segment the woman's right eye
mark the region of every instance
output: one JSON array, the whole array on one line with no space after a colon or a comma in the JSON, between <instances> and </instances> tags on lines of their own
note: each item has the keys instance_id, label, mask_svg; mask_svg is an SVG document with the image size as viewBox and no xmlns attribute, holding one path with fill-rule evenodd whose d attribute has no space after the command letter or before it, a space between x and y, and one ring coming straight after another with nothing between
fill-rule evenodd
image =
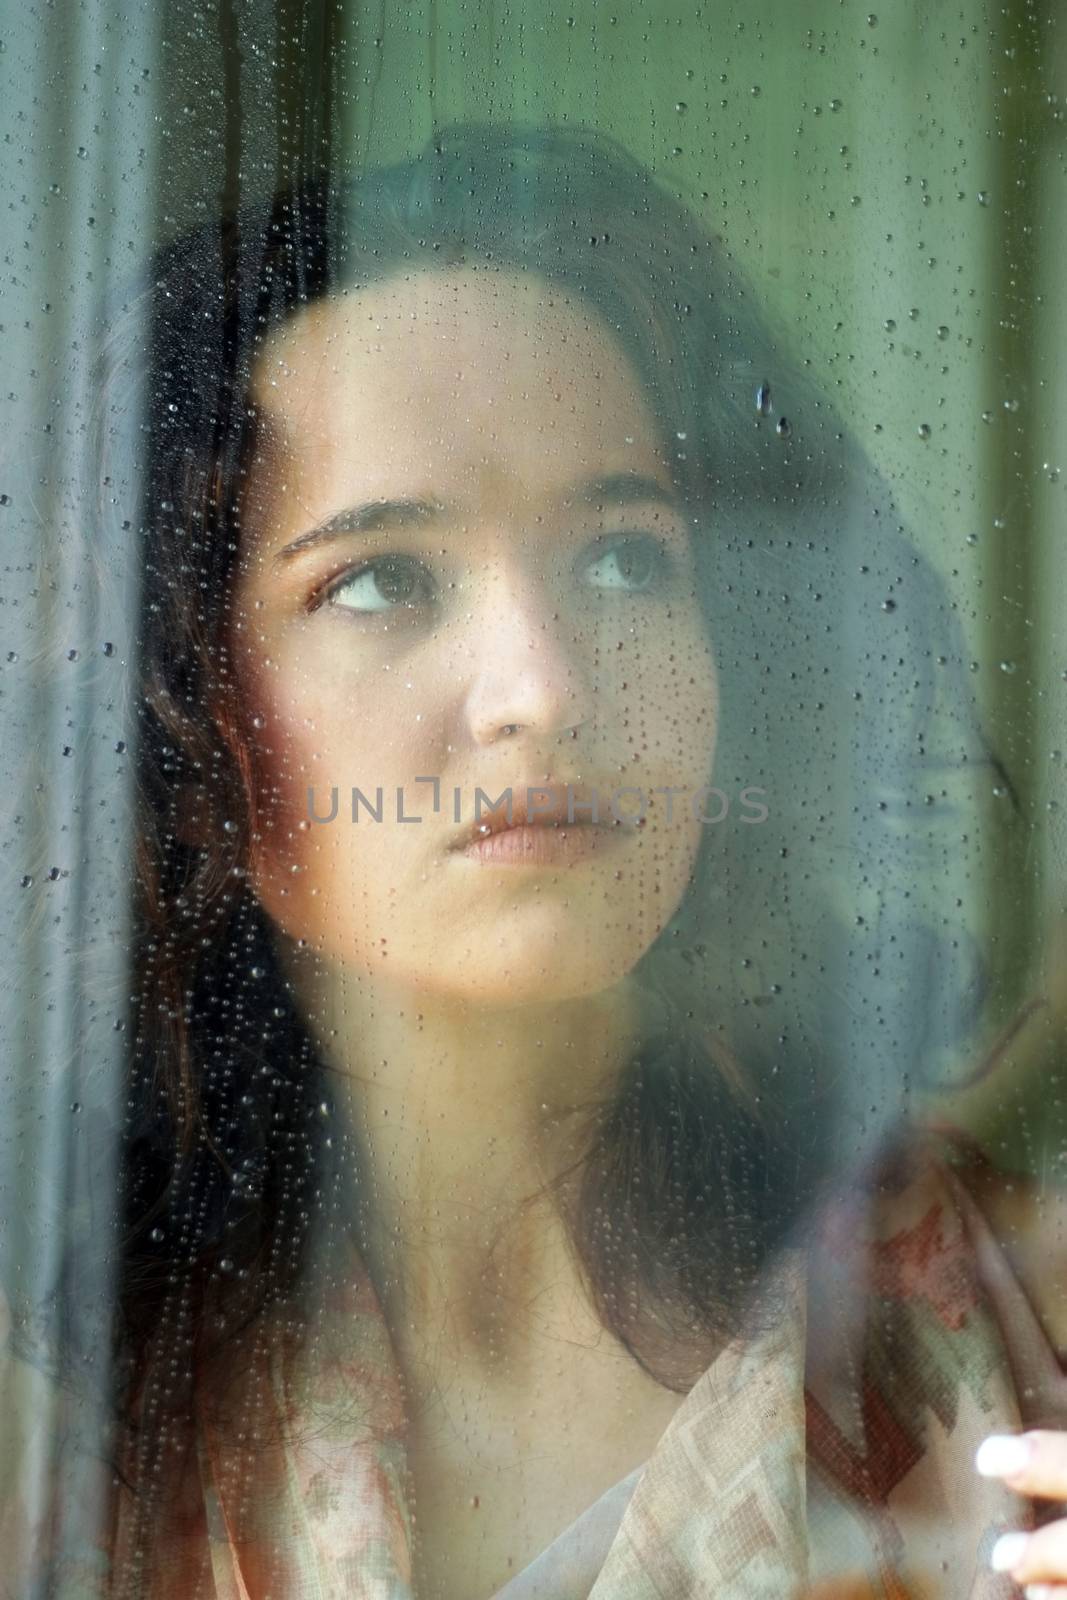
<instances>
[{"instance_id":1,"label":"woman's right eye","mask_svg":"<svg viewBox=\"0 0 1067 1600\"><path fill-rule=\"evenodd\" d=\"M421 561L409 556L386 555L367 562L356 571L348 573L329 587L324 598L325 602L339 608L364 613L382 613L404 608L415 608L428 603L434 598L436 588L432 575Z\"/></svg>"}]
</instances>

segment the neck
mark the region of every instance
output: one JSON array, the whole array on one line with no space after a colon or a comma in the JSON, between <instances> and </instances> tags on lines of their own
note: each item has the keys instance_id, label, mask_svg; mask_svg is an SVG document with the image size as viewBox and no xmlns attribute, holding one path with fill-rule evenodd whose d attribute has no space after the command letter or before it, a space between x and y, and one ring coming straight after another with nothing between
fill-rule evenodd
<instances>
[{"instance_id":1,"label":"neck","mask_svg":"<svg viewBox=\"0 0 1067 1600\"><path fill-rule=\"evenodd\" d=\"M360 1155L360 1243L397 1348L417 1362L430 1345L457 1366L516 1374L535 1340L547 1331L579 1339L599 1328L579 1291L579 1277L555 1204L544 1188L576 1162L585 1125L581 1110L608 1097L637 1038L638 1006L631 982L579 1001L487 1009L405 989L345 969L306 962L290 950L287 963L325 1059L338 1075L343 1105Z\"/></svg>"}]
</instances>

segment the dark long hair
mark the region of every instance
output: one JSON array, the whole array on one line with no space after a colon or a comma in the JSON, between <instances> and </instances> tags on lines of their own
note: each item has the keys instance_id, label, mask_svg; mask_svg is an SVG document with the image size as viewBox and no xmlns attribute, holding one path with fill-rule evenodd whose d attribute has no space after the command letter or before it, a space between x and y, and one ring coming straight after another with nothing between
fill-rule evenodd
<instances>
[{"instance_id":1,"label":"dark long hair","mask_svg":"<svg viewBox=\"0 0 1067 1600\"><path fill-rule=\"evenodd\" d=\"M224 641L232 573L240 543L243 477L258 435L248 384L260 345L286 317L328 295L400 274L476 264L533 273L596 307L645 386L695 523L700 580L724 693L716 779L729 796L745 785L763 788L770 815L761 827L709 827L686 901L639 966L650 1024L610 1104L590 1107L581 1159L560 1179L559 1200L599 1315L639 1362L670 1388L691 1386L712 1344L734 1329L748 1292L862 1127L897 1116L901 1072L959 1039L976 1015L982 976L963 931L940 923L937 882L952 853L933 825L949 766L966 781L989 761L970 707L958 624L938 579L903 532L889 492L799 353L799 331L778 340L720 242L616 142L585 130L467 125L447 129L415 158L344 184L312 180L165 246L150 267L149 421L143 521L136 927L137 1009L125 1150L124 1239L118 1329L120 1404L130 1430L125 1472L160 1485L159 1428L188 1420L192 1385L223 1363L235 1331L301 1298L314 1229L344 1191L358 1198L358 1157L335 1120L328 1078L276 959L270 930L246 878L249 845L263 818ZM894 1008L900 952L918 948L937 1002Z\"/></svg>"}]
</instances>

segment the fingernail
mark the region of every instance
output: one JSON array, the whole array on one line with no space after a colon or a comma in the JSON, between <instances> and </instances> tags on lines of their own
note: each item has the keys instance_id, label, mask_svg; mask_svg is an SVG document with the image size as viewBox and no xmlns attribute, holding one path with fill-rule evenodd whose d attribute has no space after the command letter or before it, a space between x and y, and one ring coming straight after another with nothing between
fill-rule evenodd
<instances>
[{"instance_id":1,"label":"fingernail","mask_svg":"<svg viewBox=\"0 0 1067 1600\"><path fill-rule=\"evenodd\" d=\"M1051 1585L1043 1583L1024 1586L1024 1591L1025 1600L1054 1600L1055 1588Z\"/></svg>"},{"instance_id":2,"label":"fingernail","mask_svg":"<svg viewBox=\"0 0 1067 1600\"><path fill-rule=\"evenodd\" d=\"M993 1571L1000 1572L1010 1571L1017 1567L1025 1553L1029 1537L1026 1533L1012 1532L1000 1536L993 1546L990 1557L990 1565Z\"/></svg>"},{"instance_id":3,"label":"fingernail","mask_svg":"<svg viewBox=\"0 0 1067 1600\"><path fill-rule=\"evenodd\" d=\"M994 1435L985 1439L976 1451L975 1466L978 1473L986 1477L998 1477L1011 1476L1024 1470L1030 1458L1030 1445L1024 1436Z\"/></svg>"}]
</instances>

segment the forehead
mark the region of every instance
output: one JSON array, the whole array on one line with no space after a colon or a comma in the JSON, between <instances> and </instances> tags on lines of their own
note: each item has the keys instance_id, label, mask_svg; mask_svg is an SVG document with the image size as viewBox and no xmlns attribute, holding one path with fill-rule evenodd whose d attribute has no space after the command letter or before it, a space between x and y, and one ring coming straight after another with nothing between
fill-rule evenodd
<instances>
[{"instance_id":1,"label":"forehead","mask_svg":"<svg viewBox=\"0 0 1067 1600\"><path fill-rule=\"evenodd\" d=\"M491 269L418 273L340 294L298 313L269 338L256 364L252 395L273 439L287 454L324 470L327 459L357 461L372 474L429 469L454 473L493 456L518 474L568 474L592 451L647 470L659 450L658 428L637 373L612 331L588 303L532 274L522 276Z\"/></svg>"}]
</instances>

